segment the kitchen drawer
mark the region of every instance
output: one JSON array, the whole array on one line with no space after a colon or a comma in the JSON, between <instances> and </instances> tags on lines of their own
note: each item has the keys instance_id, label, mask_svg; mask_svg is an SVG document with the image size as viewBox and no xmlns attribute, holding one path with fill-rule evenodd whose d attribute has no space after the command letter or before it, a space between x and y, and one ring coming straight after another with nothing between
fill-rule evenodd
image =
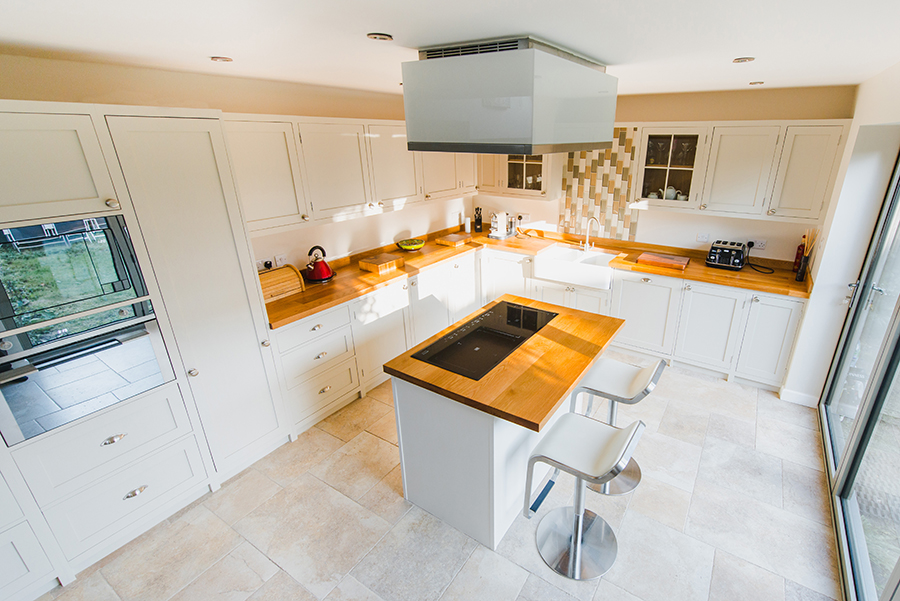
<instances>
[{"instance_id":1,"label":"kitchen drawer","mask_svg":"<svg viewBox=\"0 0 900 601\"><path fill-rule=\"evenodd\" d=\"M204 480L206 475L194 435L184 439L118 471L90 487L43 510L45 516L67 558L72 559L132 523L145 516Z\"/></svg>"},{"instance_id":2,"label":"kitchen drawer","mask_svg":"<svg viewBox=\"0 0 900 601\"><path fill-rule=\"evenodd\" d=\"M291 391L287 398L290 414L296 424L333 400L353 390L358 384L356 359L352 359L334 367L304 383Z\"/></svg>"},{"instance_id":3,"label":"kitchen drawer","mask_svg":"<svg viewBox=\"0 0 900 601\"><path fill-rule=\"evenodd\" d=\"M30 526L26 521L0 534L0 599L8 599L17 592L34 583L49 576L52 571L52 566Z\"/></svg>"},{"instance_id":4,"label":"kitchen drawer","mask_svg":"<svg viewBox=\"0 0 900 601\"><path fill-rule=\"evenodd\" d=\"M162 447L191 431L191 426L178 385L174 383L149 392L144 396L118 406L106 413L84 419L65 429L45 435L34 443L13 452L13 456L39 505L44 506L68 495L145 454Z\"/></svg>"},{"instance_id":5,"label":"kitchen drawer","mask_svg":"<svg viewBox=\"0 0 900 601\"><path fill-rule=\"evenodd\" d=\"M349 324L350 320L347 306L342 306L333 310L321 312L290 325L275 330L279 352L283 353L298 346L330 333Z\"/></svg>"},{"instance_id":6,"label":"kitchen drawer","mask_svg":"<svg viewBox=\"0 0 900 601\"><path fill-rule=\"evenodd\" d=\"M10 489L2 475L0 475L0 531L24 516Z\"/></svg>"},{"instance_id":7,"label":"kitchen drawer","mask_svg":"<svg viewBox=\"0 0 900 601\"><path fill-rule=\"evenodd\" d=\"M286 386L289 390L313 376L320 373L339 362L355 355L350 327L348 326L282 355L281 360Z\"/></svg>"},{"instance_id":8,"label":"kitchen drawer","mask_svg":"<svg viewBox=\"0 0 900 601\"><path fill-rule=\"evenodd\" d=\"M351 309L354 315L354 320L361 324L370 324L383 317L409 306L409 295L407 291L408 279L402 279L393 283L351 303Z\"/></svg>"}]
</instances>

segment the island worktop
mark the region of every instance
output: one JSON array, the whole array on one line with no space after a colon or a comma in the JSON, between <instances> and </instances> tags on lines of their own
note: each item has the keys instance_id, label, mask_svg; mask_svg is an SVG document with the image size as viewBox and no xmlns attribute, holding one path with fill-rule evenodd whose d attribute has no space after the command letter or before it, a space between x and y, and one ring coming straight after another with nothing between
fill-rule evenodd
<instances>
[{"instance_id":1,"label":"island worktop","mask_svg":"<svg viewBox=\"0 0 900 601\"><path fill-rule=\"evenodd\" d=\"M537 432L542 429L597 357L605 350L624 323L621 319L599 315L511 295L504 295L478 312L482 312L502 301L554 312L559 314L481 379L477 381L448 371L412 357L412 355L476 315L472 315L385 364L384 371L392 376L494 416Z\"/></svg>"}]
</instances>

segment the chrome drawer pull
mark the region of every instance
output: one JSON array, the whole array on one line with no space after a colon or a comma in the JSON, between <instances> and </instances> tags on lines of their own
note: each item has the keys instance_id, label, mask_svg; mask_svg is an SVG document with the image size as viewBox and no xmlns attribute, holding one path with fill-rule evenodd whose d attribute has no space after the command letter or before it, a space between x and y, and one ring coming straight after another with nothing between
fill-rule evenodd
<instances>
[{"instance_id":1,"label":"chrome drawer pull","mask_svg":"<svg viewBox=\"0 0 900 601\"><path fill-rule=\"evenodd\" d=\"M260 343L264 347L269 347L270 345L270 341L268 340L264 340Z\"/></svg>"},{"instance_id":2,"label":"chrome drawer pull","mask_svg":"<svg viewBox=\"0 0 900 601\"><path fill-rule=\"evenodd\" d=\"M752 302L757 303L761 302L760 299L761 298L757 296L753 296L752 298Z\"/></svg>"},{"instance_id":3,"label":"chrome drawer pull","mask_svg":"<svg viewBox=\"0 0 900 601\"><path fill-rule=\"evenodd\" d=\"M645 278L641 278L641 282L647 283L651 283L653 281L649 278L643 277Z\"/></svg>"},{"instance_id":4,"label":"chrome drawer pull","mask_svg":"<svg viewBox=\"0 0 900 601\"><path fill-rule=\"evenodd\" d=\"M331 386L329 385L319 391L319 394L322 394L327 392L331 390Z\"/></svg>"},{"instance_id":5,"label":"chrome drawer pull","mask_svg":"<svg viewBox=\"0 0 900 601\"><path fill-rule=\"evenodd\" d=\"M191 369L187 371L188 376L192 377L196 377L199 375L199 371L196 369Z\"/></svg>"},{"instance_id":6,"label":"chrome drawer pull","mask_svg":"<svg viewBox=\"0 0 900 601\"><path fill-rule=\"evenodd\" d=\"M316 325L309 330L312 332L314 332L319 330L323 327L322 324L318 324Z\"/></svg>"},{"instance_id":7,"label":"chrome drawer pull","mask_svg":"<svg viewBox=\"0 0 900 601\"><path fill-rule=\"evenodd\" d=\"M122 433L115 435L111 436L102 441L100 446L106 446L111 445L119 441L125 437L128 433Z\"/></svg>"},{"instance_id":8,"label":"chrome drawer pull","mask_svg":"<svg viewBox=\"0 0 900 601\"><path fill-rule=\"evenodd\" d=\"M684 290L689 291L693 290L690 284L687 285L685 285Z\"/></svg>"},{"instance_id":9,"label":"chrome drawer pull","mask_svg":"<svg viewBox=\"0 0 900 601\"><path fill-rule=\"evenodd\" d=\"M120 203L115 199L109 199L105 201L106 206L113 209L119 209L120 207Z\"/></svg>"},{"instance_id":10,"label":"chrome drawer pull","mask_svg":"<svg viewBox=\"0 0 900 601\"><path fill-rule=\"evenodd\" d=\"M123 500L127 500L136 497L145 491L148 487L148 485L144 485L131 491L126 494L123 498Z\"/></svg>"},{"instance_id":11,"label":"chrome drawer pull","mask_svg":"<svg viewBox=\"0 0 900 601\"><path fill-rule=\"evenodd\" d=\"M314 358L316 360L324 358L327 354L328 353L324 351L320 353Z\"/></svg>"}]
</instances>

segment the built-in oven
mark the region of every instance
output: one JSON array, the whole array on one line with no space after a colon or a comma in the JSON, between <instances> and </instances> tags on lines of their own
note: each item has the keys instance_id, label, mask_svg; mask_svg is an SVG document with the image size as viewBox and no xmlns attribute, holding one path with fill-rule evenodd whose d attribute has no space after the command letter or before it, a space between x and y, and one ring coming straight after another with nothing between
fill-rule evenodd
<instances>
[{"instance_id":1,"label":"built-in oven","mask_svg":"<svg viewBox=\"0 0 900 601\"><path fill-rule=\"evenodd\" d=\"M81 219L25 226L0 226L0 434L9 447L176 379L123 216Z\"/></svg>"}]
</instances>

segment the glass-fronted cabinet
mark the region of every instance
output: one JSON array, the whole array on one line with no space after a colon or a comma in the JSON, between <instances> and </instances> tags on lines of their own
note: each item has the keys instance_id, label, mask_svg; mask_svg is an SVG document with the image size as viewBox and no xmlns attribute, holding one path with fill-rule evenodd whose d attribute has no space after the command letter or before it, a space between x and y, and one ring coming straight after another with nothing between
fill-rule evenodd
<instances>
[{"instance_id":1,"label":"glass-fronted cabinet","mask_svg":"<svg viewBox=\"0 0 900 601\"><path fill-rule=\"evenodd\" d=\"M550 155L523 155L479 155L478 168L478 189L485 192L519 196L548 196L547 185L551 169L550 164Z\"/></svg>"},{"instance_id":2,"label":"glass-fronted cabinet","mask_svg":"<svg viewBox=\"0 0 900 601\"><path fill-rule=\"evenodd\" d=\"M703 174L699 168L705 165L705 158L708 151L708 127L703 126L694 128L674 127L651 127L643 128L641 142L637 194L640 199L647 199L652 206L695 207L699 205L703 184Z\"/></svg>"}]
</instances>

